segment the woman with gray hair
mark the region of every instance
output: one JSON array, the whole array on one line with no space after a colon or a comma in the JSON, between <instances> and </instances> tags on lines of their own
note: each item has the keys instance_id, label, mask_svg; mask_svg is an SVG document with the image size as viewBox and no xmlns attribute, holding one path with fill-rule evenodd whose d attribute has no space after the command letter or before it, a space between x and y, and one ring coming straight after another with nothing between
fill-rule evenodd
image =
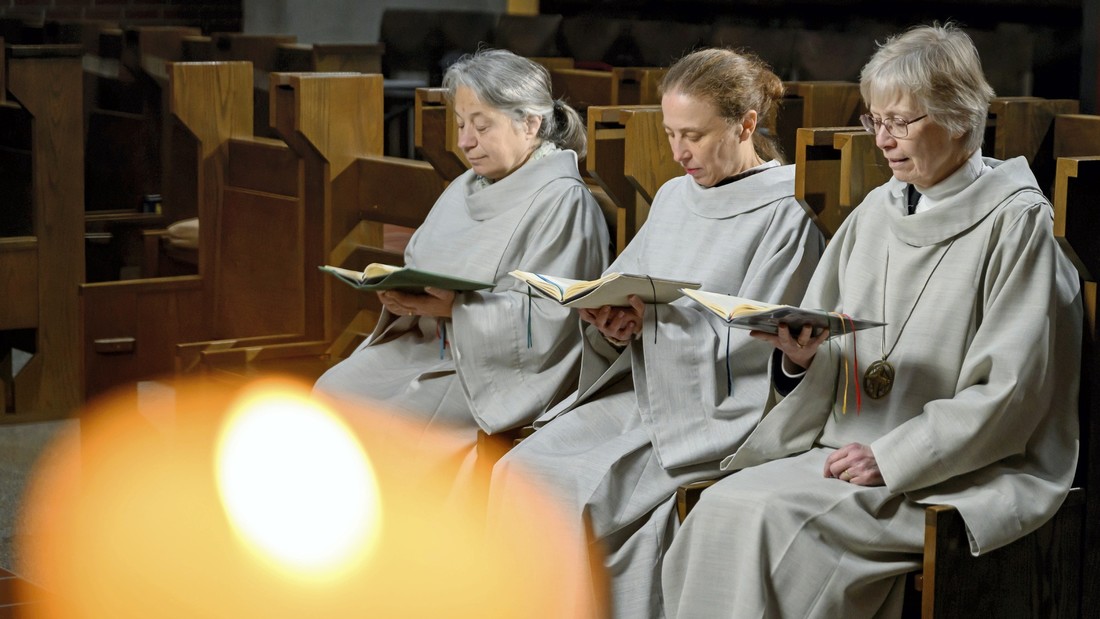
<instances>
[{"instance_id":1,"label":"woman with gray hair","mask_svg":"<svg viewBox=\"0 0 1100 619\"><path fill-rule=\"evenodd\" d=\"M576 378L580 337L569 310L551 301L528 297L526 287L506 273L519 268L583 280L598 277L609 262L609 237L600 208L579 175L577 160L584 151L585 131L575 110L551 97L549 73L538 64L503 50L484 50L461 59L447 71L444 83L458 123L458 144L472 168L451 182L405 249L406 266L496 284L488 291L465 292L428 288L422 292L390 291L378 293L384 309L373 333L350 357L330 369L317 382L314 392L345 401L374 401L395 409L424 428L446 428L456 437L454 453L439 456L460 458L473 453L478 429L490 434L527 424L569 391Z\"/></svg>"},{"instance_id":2,"label":"woman with gray hair","mask_svg":"<svg viewBox=\"0 0 1100 619\"><path fill-rule=\"evenodd\" d=\"M951 25L915 28L886 42L863 69L860 89L870 112L861 119L892 169L893 179L871 192L831 239L802 304L883 321L886 326L853 334L803 331L753 335L772 344L772 403L760 424L722 466L733 473L705 491L679 532L665 561L662 580L668 617L862 617L899 615L906 573L921 567L925 504L954 504L966 522L972 553L981 554L1005 545L1042 525L1058 509L1073 479L1077 450L1076 395L1078 391L1081 308L1077 275L1052 236L1052 210L1023 158L1003 161L982 158L979 149L991 90L982 75L978 55L966 33Z\"/></svg>"}]
</instances>

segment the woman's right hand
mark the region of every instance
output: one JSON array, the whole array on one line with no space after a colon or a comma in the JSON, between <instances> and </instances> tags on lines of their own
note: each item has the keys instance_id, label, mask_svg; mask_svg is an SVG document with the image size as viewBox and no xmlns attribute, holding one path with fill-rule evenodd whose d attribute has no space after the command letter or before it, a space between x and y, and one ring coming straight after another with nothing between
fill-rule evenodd
<instances>
[{"instance_id":1,"label":"woman's right hand","mask_svg":"<svg viewBox=\"0 0 1100 619\"><path fill-rule=\"evenodd\" d=\"M645 303L641 298L632 294L628 299L631 305L627 307L621 306L603 306L599 308L591 309L586 308L578 310L581 320L594 326L607 338L613 341L624 342L631 340L635 335L641 331L645 308Z\"/></svg>"},{"instance_id":2,"label":"woman's right hand","mask_svg":"<svg viewBox=\"0 0 1100 619\"><path fill-rule=\"evenodd\" d=\"M796 371L808 369L812 362L820 345L829 338L829 331L824 329L814 338L813 333L813 327L807 324L803 326L797 337L793 336L786 324L779 324L777 335L761 331L751 331L750 335L757 339L767 341L784 353L784 364L790 363L798 368L787 367L788 371Z\"/></svg>"}]
</instances>

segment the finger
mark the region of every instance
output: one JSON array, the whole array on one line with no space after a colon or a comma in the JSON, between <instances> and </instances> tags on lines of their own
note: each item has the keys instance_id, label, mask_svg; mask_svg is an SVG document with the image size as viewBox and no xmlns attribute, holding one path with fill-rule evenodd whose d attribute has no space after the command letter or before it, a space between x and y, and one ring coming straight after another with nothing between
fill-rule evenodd
<instances>
[{"instance_id":1,"label":"finger","mask_svg":"<svg viewBox=\"0 0 1100 619\"><path fill-rule=\"evenodd\" d=\"M840 450L830 453L825 462L824 469L824 473L826 477L835 477L843 470L844 466L837 467L836 463L844 458L846 452Z\"/></svg>"},{"instance_id":2,"label":"finger","mask_svg":"<svg viewBox=\"0 0 1100 619\"><path fill-rule=\"evenodd\" d=\"M442 299L447 292L447 291L438 288L432 287L425 287L424 292L429 295L438 299Z\"/></svg>"},{"instance_id":3,"label":"finger","mask_svg":"<svg viewBox=\"0 0 1100 619\"><path fill-rule=\"evenodd\" d=\"M631 320L624 323L622 327L619 331L619 339L623 340L631 338L634 334L636 330L636 323L632 320Z\"/></svg>"},{"instance_id":4,"label":"finger","mask_svg":"<svg viewBox=\"0 0 1100 619\"><path fill-rule=\"evenodd\" d=\"M612 314L613 307L604 305L599 309L597 315L597 319L599 323L606 325L607 321Z\"/></svg>"},{"instance_id":5,"label":"finger","mask_svg":"<svg viewBox=\"0 0 1100 619\"><path fill-rule=\"evenodd\" d=\"M637 295L628 295L628 301L639 317L644 316L645 310L645 303L643 299Z\"/></svg>"},{"instance_id":6,"label":"finger","mask_svg":"<svg viewBox=\"0 0 1100 619\"><path fill-rule=\"evenodd\" d=\"M813 338L813 327L809 324L805 324L801 328L795 340L796 345L801 349L805 347Z\"/></svg>"}]
</instances>

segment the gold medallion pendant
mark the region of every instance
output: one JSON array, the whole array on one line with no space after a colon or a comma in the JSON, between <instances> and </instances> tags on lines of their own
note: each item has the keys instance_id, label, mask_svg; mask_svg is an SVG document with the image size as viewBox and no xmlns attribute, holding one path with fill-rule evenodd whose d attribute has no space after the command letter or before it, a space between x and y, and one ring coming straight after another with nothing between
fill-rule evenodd
<instances>
[{"instance_id":1,"label":"gold medallion pendant","mask_svg":"<svg viewBox=\"0 0 1100 619\"><path fill-rule=\"evenodd\" d=\"M886 396L891 390L894 382L895 371L891 364L884 359L880 359L869 365L864 375L863 382L863 387L866 394L873 399L879 399Z\"/></svg>"}]
</instances>

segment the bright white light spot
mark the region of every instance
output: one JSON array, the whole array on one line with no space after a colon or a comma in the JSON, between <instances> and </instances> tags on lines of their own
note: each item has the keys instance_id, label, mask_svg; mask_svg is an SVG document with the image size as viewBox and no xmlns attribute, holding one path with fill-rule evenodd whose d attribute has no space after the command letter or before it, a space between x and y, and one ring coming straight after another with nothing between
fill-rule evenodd
<instances>
[{"instance_id":1,"label":"bright white light spot","mask_svg":"<svg viewBox=\"0 0 1100 619\"><path fill-rule=\"evenodd\" d=\"M229 519L239 534L264 554L278 561L283 568L321 576L320 572L336 571L370 550L378 535L381 515L377 485L369 460L353 433L338 417L309 399L292 392L270 390L247 399L231 415L222 432L216 456L218 488Z\"/></svg>"}]
</instances>

